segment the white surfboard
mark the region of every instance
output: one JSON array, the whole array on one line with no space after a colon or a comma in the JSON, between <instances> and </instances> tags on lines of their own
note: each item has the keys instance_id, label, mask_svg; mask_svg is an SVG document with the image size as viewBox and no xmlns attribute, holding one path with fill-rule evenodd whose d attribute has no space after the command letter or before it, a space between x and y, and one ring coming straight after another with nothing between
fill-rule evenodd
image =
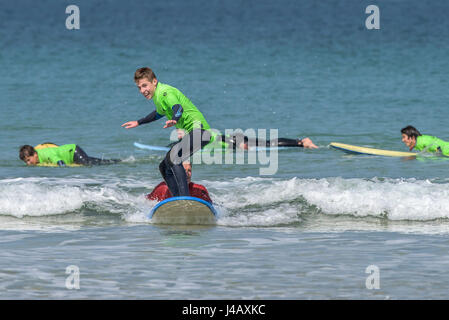
<instances>
[{"instance_id":1,"label":"white surfboard","mask_svg":"<svg viewBox=\"0 0 449 320\"><path fill-rule=\"evenodd\" d=\"M373 155L387 156L394 157L406 157L417 156L417 153L409 152L404 152L387 150L364 147L363 147L340 143L334 142L330 143L331 148L332 147L348 153L358 154Z\"/></svg>"},{"instance_id":2,"label":"white surfboard","mask_svg":"<svg viewBox=\"0 0 449 320\"><path fill-rule=\"evenodd\" d=\"M187 196L181 197L172 197L158 203L150 212L149 217L153 223L158 224L185 225L212 225L216 224L217 212L213 206L213 205L206 201L199 198Z\"/></svg>"}]
</instances>

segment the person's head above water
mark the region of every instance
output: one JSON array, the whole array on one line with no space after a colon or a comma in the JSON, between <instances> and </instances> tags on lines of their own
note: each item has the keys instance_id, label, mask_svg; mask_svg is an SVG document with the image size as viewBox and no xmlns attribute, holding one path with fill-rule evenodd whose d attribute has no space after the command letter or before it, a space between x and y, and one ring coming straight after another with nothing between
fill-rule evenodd
<instances>
[{"instance_id":1,"label":"person's head above water","mask_svg":"<svg viewBox=\"0 0 449 320\"><path fill-rule=\"evenodd\" d=\"M24 145L20 147L19 154L20 159L26 163L28 165L35 165L39 163L39 159L38 155L36 151L33 146L28 145Z\"/></svg>"},{"instance_id":2,"label":"person's head above water","mask_svg":"<svg viewBox=\"0 0 449 320\"><path fill-rule=\"evenodd\" d=\"M402 142L411 150L415 147L418 136L421 136L421 133L414 127L409 125L401 130L402 138Z\"/></svg>"},{"instance_id":3,"label":"person's head above water","mask_svg":"<svg viewBox=\"0 0 449 320\"><path fill-rule=\"evenodd\" d=\"M145 98L149 100L153 98L157 85L158 81L156 76L153 71L149 68L148 67L145 67L137 69L134 75L134 80L140 92Z\"/></svg>"}]
</instances>

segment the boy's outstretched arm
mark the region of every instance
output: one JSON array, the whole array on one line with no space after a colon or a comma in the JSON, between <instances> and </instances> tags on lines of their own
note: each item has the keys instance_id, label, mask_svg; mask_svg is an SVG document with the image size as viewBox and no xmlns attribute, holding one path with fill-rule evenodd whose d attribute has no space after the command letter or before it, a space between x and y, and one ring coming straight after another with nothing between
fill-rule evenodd
<instances>
[{"instance_id":1,"label":"boy's outstretched arm","mask_svg":"<svg viewBox=\"0 0 449 320\"><path fill-rule=\"evenodd\" d=\"M123 124L122 123L122 127L124 127L127 129L133 128L138 126L142 124L149 123L159 119L163 117L164 116L159 114L155 111L154 111L148 115L147 116L136 121L130 121Z\"/></svg>"}]
</instances>

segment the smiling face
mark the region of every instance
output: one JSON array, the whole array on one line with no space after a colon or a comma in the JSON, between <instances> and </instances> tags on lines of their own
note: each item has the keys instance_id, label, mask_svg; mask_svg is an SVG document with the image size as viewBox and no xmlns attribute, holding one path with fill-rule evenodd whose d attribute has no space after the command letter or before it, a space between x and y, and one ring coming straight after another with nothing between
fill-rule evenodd
<instances>
[{"instance_id":1,"label":"smiling face","mask_svg":"<svg viewBox=\"0 0 449 320\"><path fill-rule=\"evenodd\" d=\"M140 93L148 100L152 99L157 86L158 81L155 77L152 81L147 78L143 78L136 81L136 84L139 89Z\"/></svg>"},{"instance_id":2,"label":"smiling face","mask_svg":"<svg viewBox=\"0 0 449 320\"><path fill-rule=\"evenodd\" d=\"M415 147L416 143L416 138L414 137L410 137L405 134L402 134L402 142L411 150Z\"/></svg>"}]
</instances>

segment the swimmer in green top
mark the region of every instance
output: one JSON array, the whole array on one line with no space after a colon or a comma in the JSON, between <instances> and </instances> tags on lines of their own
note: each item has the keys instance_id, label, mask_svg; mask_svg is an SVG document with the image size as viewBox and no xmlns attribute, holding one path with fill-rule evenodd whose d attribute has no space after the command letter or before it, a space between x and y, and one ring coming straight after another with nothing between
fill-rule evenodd
<instances>
[{"instance_id":1,"label":"swimmer in green top","mask_svg":"<svg viewBox=\"0 0 449 320\"><path fill-rule=\"evenodd\" d=\"M167 120L163 128L174 127L185 130L187 134L169 150L166 156L159 166L159 169L173 196L189 196L189 192L186 173L181 163L186 160L195 152L201 149L214 140L215 135L211 132L210 127L203 115L189 99L178 89L163 83L159 82L155 74L150 68L145 67L137 70L134 75L134 80L141 94L148 100L152 99L157 109L138 121L127 121L121 126L127 129L134 128L142 124L149 123L166 116Z\"/></svg>"},{"instance_id":2,"label":"swimmer in green top","mask_svg":"<svg viewBox=\"0 0 449 320\"><path fill-rule=\"evenodd\" d=\"M402 137L402 141L410 150L415 149L419 151L423 151L434 152L434 153L439 152L445 156L449 156L449 143L436 137L428 135L422 135L417 129L412 126L407 126L401 130Z\"/></svg>"},{"instance_id":3,"label":"swimmer in green top","mask_svg":"<svg viewBox=\"0 0 449 320\"><path fill-rule=\"evenodd\" d=\"M73 164L84 165L99 165L116 163L120 161L116 159L101 159L88 156L80 147L75 144L68 144L60 146L52 144L53 146L43 148L33 147L29 145L24 145L20 147L19 154L20 159L28 165L49 164L56 164L60 167Z\"/></svg>"}]
</instances>

